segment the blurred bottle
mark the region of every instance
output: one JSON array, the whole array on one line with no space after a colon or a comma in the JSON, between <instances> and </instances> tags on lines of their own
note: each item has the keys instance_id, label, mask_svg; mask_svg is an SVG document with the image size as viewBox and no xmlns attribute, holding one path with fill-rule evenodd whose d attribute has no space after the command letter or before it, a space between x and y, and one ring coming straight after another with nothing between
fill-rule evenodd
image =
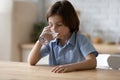
<instances>
[{"instance_id":1,"label":"blurred bottle","mask_svg":"<svg viewBox=\"0 0 120 80\"><path fill-rule=\"evenodd\" d=\"M119 45L120 43L120 36L118 36L116 40L116 44Z\"/></svg>"}]
</instances>

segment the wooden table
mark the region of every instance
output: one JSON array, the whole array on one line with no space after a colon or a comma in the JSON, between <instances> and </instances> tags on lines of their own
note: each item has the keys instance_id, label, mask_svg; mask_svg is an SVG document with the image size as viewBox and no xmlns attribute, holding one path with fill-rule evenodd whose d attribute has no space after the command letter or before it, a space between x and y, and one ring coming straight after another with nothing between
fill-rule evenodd
<instances>
[{"instance_id":1,"label":"wooden table","mask_svg":"<svg viewBox=\"0 0 120 80\"><path fill-rule=\"evenodd\" d=\"M107 69L108 70L103 69L87 70L73 72L65 73L54 73L50 72L50 71L52 67L46 65L30 66L26 63L18 62L6 62L0 61L0 80L120 80L120 71Z\"/></svg>"}]
</instances>

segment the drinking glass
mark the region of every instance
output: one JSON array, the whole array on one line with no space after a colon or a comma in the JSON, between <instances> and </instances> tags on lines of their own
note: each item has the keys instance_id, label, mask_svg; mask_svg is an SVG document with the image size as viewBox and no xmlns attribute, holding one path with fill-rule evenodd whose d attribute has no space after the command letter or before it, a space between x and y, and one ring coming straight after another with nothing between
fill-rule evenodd
<instances>
[{"instance_id":1,"label":"drinking glass","mask_svg":"<svg viewBox=\"0 0 120 80\"><path fill-rule=\"evenodd\" d=\"M58 33L51 31L53 32L48 32L44 33L44 35L48 35L52 36L53 39L55 39L58 34ZM40 35L39 40L42 41L44 45L48 44L49 42L50 41L43 36L41 36Z\"/></svg>"}]
</instances>

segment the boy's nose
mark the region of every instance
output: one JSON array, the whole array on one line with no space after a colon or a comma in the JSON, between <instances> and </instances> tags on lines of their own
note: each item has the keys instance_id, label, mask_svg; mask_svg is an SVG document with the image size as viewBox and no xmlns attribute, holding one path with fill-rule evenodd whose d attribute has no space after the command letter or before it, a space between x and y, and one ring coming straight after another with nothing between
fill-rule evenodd
<instances>
[{"instance_id":1,"label":"boy's nose","mask_svg":"<svg viewBox=\"0 0 120 80\"><path fill-rule=\"evenodd\" d=\"M55 26L53 26L49 29L51 29L51 31L55 31Z\"/></svg>"}]
</instances>

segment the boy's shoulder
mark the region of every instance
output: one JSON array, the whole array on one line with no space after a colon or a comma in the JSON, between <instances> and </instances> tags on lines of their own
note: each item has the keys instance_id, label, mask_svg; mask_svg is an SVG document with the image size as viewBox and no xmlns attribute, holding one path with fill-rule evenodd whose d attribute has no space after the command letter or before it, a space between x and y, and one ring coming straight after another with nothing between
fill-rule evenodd
<instances>
[{"instance_id":1,"label":"boy's shoulder","mask_svg":"<svg viewBox=\"0 0 120 80\"><path fill-rule=\"evenodd\" d=\"M86 36L83 34L84 33L78 32L76 33L78 38L81 38Z\"/></svg>"},{"instance_id":2,"label":"boy's shoulder","mask_svg":"<svg viewBox=\"0 0 120 80\"><path fill-rule=\"evenodd\" d=\"M90 35L87 33L85 33L77 32L77 36L80 38L86 38L90 40Z\"/></svg>"}]
</instances>

